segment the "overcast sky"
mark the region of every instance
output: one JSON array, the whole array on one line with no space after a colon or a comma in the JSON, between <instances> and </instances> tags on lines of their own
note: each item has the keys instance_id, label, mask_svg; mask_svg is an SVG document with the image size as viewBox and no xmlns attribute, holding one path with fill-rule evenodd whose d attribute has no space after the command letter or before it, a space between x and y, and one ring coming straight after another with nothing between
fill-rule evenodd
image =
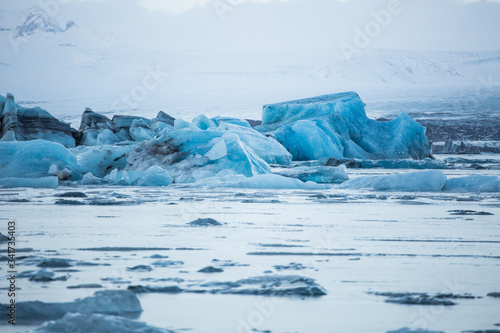
<instances>
[{"instance_id":1,"label":"overcast sky","mask_svg":"<svg viewBox=\"0 0 500 333\"><path fill-rule=\"evenodd\" d=\"M94 28L103 34L111 32L121 39L137 47L178 52L195 52L199 50L229 51L262 50L306 50L329 49L336 50L354 47L430 50L500 50L500 0L276 0L30 0L22 1L0 0L2 11L28 11L31 6L45 7L63 26L67 20L74 20L77 24Z\"/></svg>"}]
</instances>

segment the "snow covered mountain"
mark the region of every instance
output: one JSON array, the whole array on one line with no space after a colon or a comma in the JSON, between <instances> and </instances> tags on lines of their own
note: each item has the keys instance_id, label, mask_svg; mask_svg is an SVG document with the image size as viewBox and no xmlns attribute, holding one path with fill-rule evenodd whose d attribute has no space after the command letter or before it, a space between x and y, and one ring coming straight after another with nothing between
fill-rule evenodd
<instances>
[{"instance_id":1,"label":"snow covered mountain","mask_svg":"<svg viewBox=\"0 0 500 333\"><path fill-rule=\"evenodd\" d=\"M58 117L70 122L76 121L86 106L103 113L132 113L152 118L160 109L188 119L204 113L210 116L238 114L241 118L260 118L262 105L275 102L343 91L358 91L370 105L375 91L389 91L427 87L433 92L444 86L466 86L473 90L484 89L487 93L499 88L496 81L500 76L500 51L470 52L418 51L371 49L360 49L349 59L345 59L337 47L313 51L270 50L266 51L228 51L206 50L195 53L172 52L169 48L169 36L155 42L154 50L140 47L130 41L121 41L114 34L81 25L77 19L62 23L36 7L13 20L3 20L0 36L0 67L3 79L0 83L0 91L13 93L20 99L20 103L33 101L45 103L44 107Z\"/></svg>"}]
</instances>

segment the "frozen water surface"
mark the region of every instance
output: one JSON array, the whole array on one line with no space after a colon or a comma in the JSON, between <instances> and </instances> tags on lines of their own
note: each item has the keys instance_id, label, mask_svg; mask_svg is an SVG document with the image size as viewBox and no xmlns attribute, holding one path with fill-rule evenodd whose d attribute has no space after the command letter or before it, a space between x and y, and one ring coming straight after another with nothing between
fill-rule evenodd
<instances>
[{"instance_id":1,"label":"frozen water surface","mask_svg":"<svg viewBox=\"0 0 500 333\"><path fill-rule=\"evenodd\" d=\"M149 188L110 186L61 186L57 189L0 189L0 214L3 220L16 220L19 250L33 248L30 252L18 252L18 270L28 276L68 277L64 280L17 279L18 301L42 301L46 303L64 303L91 297L98 290L127 290L131 286L148 286L148 293L136 293L143 311L135 318L96 316L101 326L148 327L179 331L186 329L196 332L250 332L254 330L274 332L387 332L404 328L449 332L495 328L500 308L499 300L486 294L499 292L500 260L500 197L498 193L408 192L327 189L317 190L199 189L173 185L168 188ZM448 178L476 175L498 175L498 170L456 170L442 170ZM397 171L384 169L347 169L351 178L369 175L387 175ZM20 332L37 329L40 323L29 326L1 326L2 332ZM85 321L85 316L71 315L48 327L59 327L67 322ZM213 219L221 225L194 227L188 223L200 219ZM55 205L60 199L102 203L95 205ZM441 305L427 305L416 293L424 293ZM475 298L462 297L433 298L437 294L471 295ZM386 301L392 293L402 293L398 302ZM208 274L198 271L211 266L217 273ZM411 298L419 305L403 304ZM457 211L479 212L457 215ZM454 306L442 305L452 301Z\"/></svg>"}]
</instances>

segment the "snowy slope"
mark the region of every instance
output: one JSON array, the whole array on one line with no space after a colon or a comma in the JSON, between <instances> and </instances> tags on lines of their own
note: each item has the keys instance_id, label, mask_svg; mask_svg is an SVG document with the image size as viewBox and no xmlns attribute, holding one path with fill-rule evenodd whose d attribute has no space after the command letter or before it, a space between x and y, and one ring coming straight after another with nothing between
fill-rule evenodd
<instances>
[{"instance_id":1,"label":"snowy slope","mask_svg":"<svg viewBox=\"0 0 500 333\"><path fill-rule=\"evenodd\" d=\"M2 75L0 91L14 93L22 103L35 102L55 115L77 126L79 117L86 106L107 114L122 113L141 115L151 118L161 109L175 116L190 119L201 113L211 116L224 115L246 118L260 118L262 105L270 103L349 90L358 91L368 105L379 100L380 95L408 95L399 91L418 91L431 86L424 94L448 87L461 86L473 90L485 88L486 92L499 91L494 79L500 77L500 51L476 52L436 52L365 49L346 60L337 48L323 50L295 52L270 50L266 51L206 51L188 54L154 51L128 44L111 34L82 26L76 20L65 23L57 22L44 11L34 8L24 14L10 15L3 13L0 34L0 68ZM382 106L374 116L384 115Z\"/></svg>"}]
</instances>

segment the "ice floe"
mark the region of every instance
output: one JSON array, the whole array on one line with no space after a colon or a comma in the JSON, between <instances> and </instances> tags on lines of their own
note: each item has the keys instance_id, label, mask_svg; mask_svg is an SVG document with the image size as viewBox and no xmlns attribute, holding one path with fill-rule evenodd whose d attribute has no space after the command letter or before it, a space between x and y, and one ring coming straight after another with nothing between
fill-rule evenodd
<instances>
[{"instance_id":1,"label":"ice floe","mask_svg":"<svg viewBox=\"0 0 500 333\"><path fill-rule=\"evenodd\" d=\"M32 331L34 333L67 333L69 330L81 332L104 333L112 332L129 333L174 333L174 331L154 327L142 322L125 318L101 314L88 314L68 313L62 318L55 321L51 321Z\"/></svg>"}]
</instances>

